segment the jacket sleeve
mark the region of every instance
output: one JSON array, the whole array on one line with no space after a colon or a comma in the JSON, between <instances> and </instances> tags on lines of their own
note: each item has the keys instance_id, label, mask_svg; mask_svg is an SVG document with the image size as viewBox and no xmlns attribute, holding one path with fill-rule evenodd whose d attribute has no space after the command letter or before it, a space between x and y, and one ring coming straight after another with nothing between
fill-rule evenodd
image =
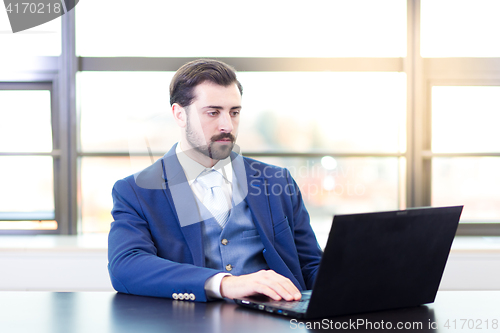
<instances>
[{"instance_id":1,"label":"jacket sleeve","mask_svg":"<svg viewBox=\"0 0 500 333\"><path fill-rule=\"evenodd\" d=\"M220 271L199 267L189 263L182 263L157 256L157 251L148 222L145 217L141 203L135 190L126 179L117 181L112 191L113 203L112 215L114 220L111 225L108 241L108 270L113 287L120 292L148 296L167 297L172 298L174 293L193 294L196 301L207 301L204 285L206 280Z\"/></svg>"},{"instance_id":2,"label":"jacket sleeve","mask_svg":"<svg viewBox=\"0 0 500 333\"><path fill-rule=\"evenodd\" d=\"M287 169L287 181L291 193L290 197L292 202L293 212L293 235L298 255L303 277L306 284L306 289L312 289L323 253L318 243L310 224L310 218L304 203L298 186L291 176Z\"/></svg>"}]
</instances>

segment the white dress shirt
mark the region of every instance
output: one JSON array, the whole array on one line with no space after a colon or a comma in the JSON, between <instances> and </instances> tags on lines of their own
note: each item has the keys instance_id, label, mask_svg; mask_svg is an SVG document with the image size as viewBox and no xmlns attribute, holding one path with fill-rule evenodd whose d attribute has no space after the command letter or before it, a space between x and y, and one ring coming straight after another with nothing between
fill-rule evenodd
<instances>
[{"instance_id":1,"label":"white dress shirt","mask_svg":"<svg viewBox=\"0 0 500 333\"><path fill-rule=\"evenodd\" d=\"M231 207L232 189L232 181L233 177L232 164L230 156L223 160L218 161L212 168L207 168L192 159L186 154L184 152L181 146L182 144L178 142L176 149L176 155L183 169L189 184L194 194L195 194L201 203L207 190L196 180L206 170L212 169L222 174L224 180L221 187L225 195L229 207Z\"/></svg>"},{"instance_id":2,"label":"white dress shirt","mask_svg":"<svg viewBox=\"0 0 500 333\"><path fill-rule=\"evenodd\" d=\"M180 164L186 176L189 185L195 195L196 195L200 202L203 202L203 199L207 190L197 181L197 177L208 169L185 154L181 146L182 142L179 142L176 147L176 154ZM226 197L228 203L228 207L231 207L232 189L232 183L233 175L231 159L229 155L227 158L216 163L211 169L222 174L224 180L221 187ZM222 298L220 291L221 282L223 277L232 274L226 273L219 273L206 280L204 288L209 298Z\"/></svg>"}]
</instances>

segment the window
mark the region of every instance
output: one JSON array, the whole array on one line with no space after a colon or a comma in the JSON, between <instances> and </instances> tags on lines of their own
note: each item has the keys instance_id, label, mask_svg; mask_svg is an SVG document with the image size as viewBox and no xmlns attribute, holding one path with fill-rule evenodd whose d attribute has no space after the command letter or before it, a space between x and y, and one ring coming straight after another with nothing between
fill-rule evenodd
<instances>
[{"instance_id":1,"label":"window","mask_svg":"<svg viewBox=\"0 0 500 333\"><path fill-rule=\"evenodd\" d=\"M6 10L0 10L0 45L2 45L2 52L4 57L9 57L11 61L15 61L20 56L24 57L29 56L59 56L61 53L61 18L58 18L44 24L31 29L13 34L11 28Z\"/></svg>"},{"instance_id":2,"label":"window","mask_svg":"<svg viewBox=\"0 0 500 333\"><path fill-rule=\"evenodd\" d=\"M433 86L432 91L432 151L436 153L443 153L447 156L437 156L432 159L432 205L444 205L465 204L461 220L471 223L482 223L500 222L500 177L497 170L500 165L500 158L489 154L500 151L500 144L498 131L495 125L500 122L500 86ZM466 156L467 152L474 156Z\"/></svg>"},{"instance_id":3,"label":"window","mask_svg":"<svg viewBox=\"0 0 500 333\"><path fill-rule=\"evenodd\" d=\"M92 1L88 0L77 5L77 54L86 57L114 57L118 56L147 57L359 57L400 57L406 54L406 2L398 0L354 0L346 1L314 0L309 2L282 0L258 0L236 3L230 0L214 0L209 2L201 0L179 1L150 0L139 5L134 1ZM111 23L109 13L113 13L113 19Z\"/></svg>"},{"instance_id":4,"label":"window","mask_svg":"<svg viewBox=\"0 0 500 333\"><path fill-rule=\"evenodd\" d=\"M500 3L496 0L421 0L422 5L421 20L421 54L425 57L500 57L500 45L495 42L500 26L498 18L500 11Z\"/></svg>"},{"instance_id":5,"label":"window","mask_svg":"<svg viewBox=\"0 0 500 333\"><path fill-rule=\"evenodd\" d=\"M51 96L50 87L42 84L38 86L26 85L2 84L0 88L0 153L0 182L2 186L0 193L0 229L19 229L52 230L57 229L57 224L55 220L53 162L53 144L51 110Z\"/></svg>"},{"instance_id":6,"label":"window","mask_svg":"<svg viewBox=\"0 0 500 333\"><path fill-rule=\"evenodd\" d=\"M496 157L433 157L432 204L437 206L446 205L464 205L461 221L471 223L498 223L500 220L500 177L497 170L500 166L500 158Z\"/></svg>"},{"instance_id":7,"label":"window","mask_svg":"<svg viewBox=\"0 0 500 333\"><path fill-rule=\"evenodd\" d=\"M174 73L169 72L83 72L78 74L77 81L79 88L80 149L79 165L81 202L81 227L83 232L108 232L112 218L110 214L112 205L111 190L115 181L139 171L151 164L150 151L155 153L154 160L160 158L178 139L179 131L170 113L168 90L169 83Z\"/></svg>"},{"instance_id":8,"label":"window","mask_svg":"<svg viewBox=\"0 0 500 333\"><path fill-rule=\"evenodd\" d=\"M237 141L244 155L265 153L276 156L259 159L289 168L299 184L315 225L330 225L332 214L346 212L397 209L401 200L400 183L404 182L405 170L399 167L405 147L406 76L402 73L310 72L240 72L239 78L244 88L244 96L240 134ZM111 201L110 190L116 180L134 173L151 164L148 151L166 153L179 138L179 130L173 120L169 107L168 85L175 72L83 72L78 75L81 152L80 156L82 227L84 231L108 231L110 219ZM328 156L338 165L326 167L321 153L336 152L355 152L363 154L367 152L388 153L386 157L335 158ZM301 157L304 151L317 153L317 157ZM293 153L295 158L278 157L280 153ZM305 124L304 115L315 114ZM128 157L116 157L116 152Z\"/></svg>"},{"instance_id":9,"label":"window","mask_svg":"<svg viewBox=\"0 0 500 333\"><path fill-rule=\"evenodd\" d=\"M479 153L496 152L500 151L500 143L498 131L496 124L500 123L500 86L433 86L432 91L432 151L438 153L458 153L462 152Z\"/></svg>"},{"instance_id":10,"label":"window","mask_svg":"<svg viewBox=\"0 0 500 333\"><path fill-rule=\"evenodd\" d=\"M325 240L333 214L396 209L421 206L466 204L458 233L472 235L499 235L500 180L496 175L500 162L500 145L495 132L500 106L500 54L494 32L499 30L497 0L339 0L234 2L229 0L201 1L150 0L145 2L88 0L80 3L69 14L21 34L0 33L0 172L0 233L58 233L63 234L108 232L111 220L111 189L115 181L146 167L163 155L178 139L179 131L170 114L168 88L173 72L192 58L215 57L234 66L244 87L242 120L238 142L244 155L288 168L300 187L320 242ZM6 14L0 12L0 29L10 31Z\"/></svg>"},{"instance_id":11,"label":"window","mask_svg":"<svg viewBox=\"0 0 500 333\"><path fill-rule=\"evenodd\" d=\"M406 75L402 73L378 72L328 72L239 72L239 78L244 88L242 120L238 142L244 152L343 152L347 153L358 152L396 153L406 151Z\"/></svg>"}]
</instances>

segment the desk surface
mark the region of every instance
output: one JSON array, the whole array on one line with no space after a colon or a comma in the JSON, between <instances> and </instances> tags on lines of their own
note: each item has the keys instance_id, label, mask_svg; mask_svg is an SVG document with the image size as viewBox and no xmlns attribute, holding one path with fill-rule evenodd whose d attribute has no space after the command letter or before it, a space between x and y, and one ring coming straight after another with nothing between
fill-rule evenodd
<instances>
[{"instance_id":1,"label":"desk surface","mask_svg":"<svg viewBox=\"0 0 500 333\"><path fill-rule=\"evenodd\" d=\"M23 332L44 333L65 333L80 332L93 333L108 332L119 333L138 332L142 333L171 332L182 333L197 332L279 332L326 331L342 325L358 332L369 331L468 332L500 332L500 291L444 291L438 293L435 303L413 308L338 317L312 322L292 321L288 318L268 314L240 307L230 302L193 303L157 298L135 296L106 292L53 293L49 292L0 292L0 332L11 333ZM402 325L403 329L398 329L397 324ZM406 325L415 329L404 329Z\"/></svg>"}]
</instances>

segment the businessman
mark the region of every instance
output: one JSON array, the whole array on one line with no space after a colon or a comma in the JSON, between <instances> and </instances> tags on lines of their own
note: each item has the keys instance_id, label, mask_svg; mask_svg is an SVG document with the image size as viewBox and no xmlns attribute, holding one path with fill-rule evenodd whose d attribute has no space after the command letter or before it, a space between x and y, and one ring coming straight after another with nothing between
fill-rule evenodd
<instances>
[{"instance_id":1,"label":"businessman","mask_svg":"<svg viewBox=\"0 0 500 333\"><path fill-rule=\"evenodd\" d=\"M131 294L174 298L179 300L204 301L221 298L233 299L256 294L264 294L276 300L299 300L301 290L312 289L322 254L310 225L309 216L303 202L299 189L287 170L241 156L235 144L242 110L242 87L233 68L219 61L202 59L187 63L176 72L170 84L170 101L172 114L181 131L180 140L163 157L141 172L116 182L112 192L114 221L109 234L108 267L112 284L117 291Z\"/></svg>"}]
</instances>

